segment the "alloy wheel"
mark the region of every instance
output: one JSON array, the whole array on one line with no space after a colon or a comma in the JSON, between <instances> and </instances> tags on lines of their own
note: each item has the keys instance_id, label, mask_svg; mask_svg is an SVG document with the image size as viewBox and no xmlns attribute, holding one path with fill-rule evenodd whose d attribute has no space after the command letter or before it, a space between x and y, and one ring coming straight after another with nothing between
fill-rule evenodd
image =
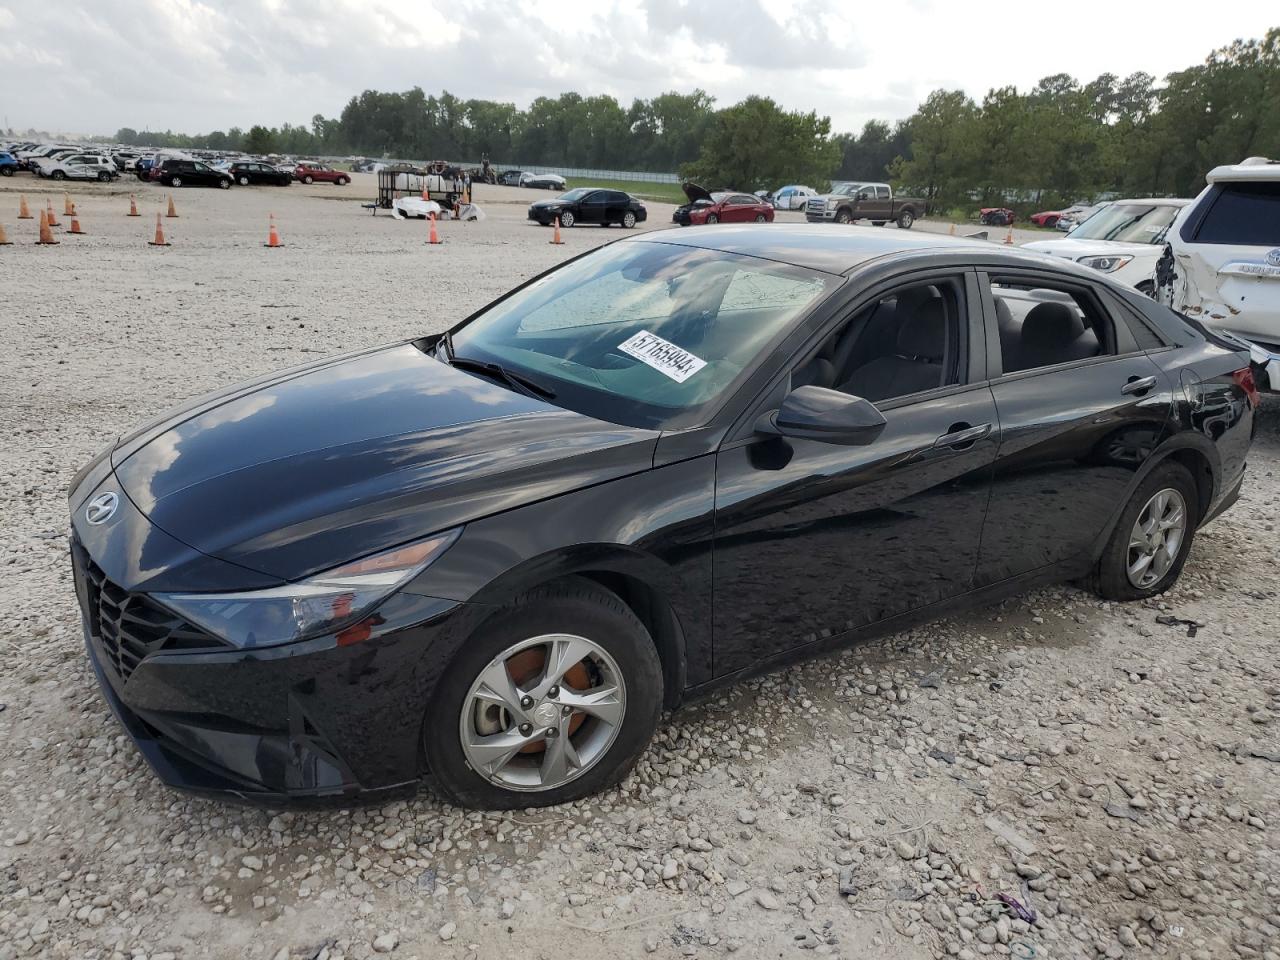
<instances>
[{"instance_id":1,"label":"alloy wheel","mask_svg":"<svg viewBox=\"0 0 1280 960\"><path fill-rule=\"evenodd\" d=\"M468 763L480 776L505 789L537 793L557 788L585 773L605 756L620 731L626 711L626 685L616 662L606 650L587 638L567 634L551 634L532 637L508 647L481 670L464 699L459 722L460 743Z\"/></svg>"},{"instance_id":2,"label":"alloy wheel","mask_svg":"<svg viewBox=\"0 0 1280 960\"><path fill-rule=\"evenodd\" d=\"M1127 562L1127 576L1133 587L1145 590L1157 584L1168 572L1177 561L1186 534L1187 510L1182 494L1171 488L1165 488L1156 492L1139 513L1131 532Z\"/></svg>"}]
</instances>

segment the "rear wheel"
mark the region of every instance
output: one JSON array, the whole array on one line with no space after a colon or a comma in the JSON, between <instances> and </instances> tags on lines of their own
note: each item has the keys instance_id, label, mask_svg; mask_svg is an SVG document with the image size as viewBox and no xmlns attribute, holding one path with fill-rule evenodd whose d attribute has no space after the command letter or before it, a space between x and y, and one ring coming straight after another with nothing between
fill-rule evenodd
<instances>
[{"instance_id":1,"label":"rear wheel","mask_svg":"<svg viewBox=\"0 0 1280 960\"><path fill-rule=\"evenodd\" d=\"M1198 497L1195 481L1185 467L1172 461L1158 466L1137 488L1121 516L1092 576L1090 586L1102 597L1112 600L1140 600L1165 592L1178 579L1189 552L1198 520L1197 511Z\"/></svg>"},{"instance_id":2,"label":"rear wheel","mask_svg":"<svg viewBox=\"0 0 1280 960\"><path fill-rule=\"evenodd\" d=\"M250 180L248 176L241 174L237 179L237 181L240 185L245 186L249 185Z\"/></svg>"},{"instance_id":3,"label":"rear wheel","mask_svg":"<svg viewBox=\"0 0 1280 960\"><path fill-rule=\"evenodd\" d=\"M229 178L221 178L218 182L218 187L225 190L228 189L232 186L232 180Z\"/></svg>"},{"instance_id":4,"label":"rear wheel","mask_svg":"<svg viewBox=\"0 0 1280 960\"><path fill-rule=\"evenodd\" d=\"M440 680L424 722L424 748L430 772L444 795L461 805L490 809L507 809L563 803L605 789L626 775L648 744L659 719L662 700L662 670L652 640L641 623L617 597L586 581L572 580L538 588L490 618L470 639Z\"/></svg>"},{"instance_id":5,"label":"rear wheel","mask_svg":"<svg viewBox=\"0 0 1280 960\"><path fill-rule=\"evenodd\" d=\"M912 210L906 209L901 212L897 220L898 227L902 229L909 229L913 226L915 218Z\"/></svg>"},{"instance_id":6,"label":"rear wheel","mask_svg":"<svg viewBox=\"0 0 1280 960\"><path fill-rule=\"evenodd\" d=\"M0 167L0 175L7 177L11 177L13 174L13 167L9 165L4 166Z\"/></svg>"},{"instance_id":7,"label":"rear wheel","mask_svg":"<svg viewBox=\"0 0 1280 960\"><path fill-rule=\"evenodd\" d=\"M183 181L180 177L174 176L169 179L169 186L175 188L179 188L183 185Z\"/></svg>"},{"instance_id":8,"label":"rear wheel","mask_svg":"<svg viewBox=\"0 0 1280 960\"><path fill-rule=\"evenodd\" d=\"M335 181L336 185L341 186L345 185L349 182L348 178L344 177L338 177Z\"/></svg>"}]
</instances>

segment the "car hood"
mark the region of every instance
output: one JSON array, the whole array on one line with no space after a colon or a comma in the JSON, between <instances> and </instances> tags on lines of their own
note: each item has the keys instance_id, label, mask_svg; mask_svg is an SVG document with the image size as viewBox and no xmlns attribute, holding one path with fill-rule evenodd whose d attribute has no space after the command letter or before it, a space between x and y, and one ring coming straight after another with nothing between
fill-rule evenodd
<instances>
[{"instance_id":1,"label":"car hood","mask_svg":"<svg viewBox=\"0 0 1280 960\"><path fill-rule=\"evenodd\" d=\"M532 202L530 205L531 208L546 208L554 206L561 206L572 205L575 201L565 200L558 198L544 199Z\"/></svg>"},{"instance_id":2,"label":"car hood","mask_svg":"<svg viewBox=\"0 0 1280 960\"><path fill-rule=\"evenodd\" d=\"M700 201L713 202L711 193L703 187L697 184L690 182L686 182L682 184L682 190L688 199L690 204L694 204Z\"/></svg>"},{"instance_id":3,"label":"car hood","mask_svg":"<svg viewBox=\"0 0 1280 960\"><path fill-rule=\"evenodd\" d=\"M1074 239L1067 238L1037 241L1022 245L1024 249L1031 250L1074 260L1090 256L1126 256L1158 258L1163 248L1159 245L1098 240Z\"/></svg>"},{"instance_id":4,"label":"car hood","mask_svg":"<svg viewBox=\"0 0 1280 960\"><path fill-rule=\"evenodd\" d=\"M119 443L111 458L118 484L138 511L164 533L206 555L273 577L290 580L493 513L650 468L657 433L603 422L526 396L447 365L410 344L400 344L290 371L193 402Z\"/></svg>"}]
</instances>

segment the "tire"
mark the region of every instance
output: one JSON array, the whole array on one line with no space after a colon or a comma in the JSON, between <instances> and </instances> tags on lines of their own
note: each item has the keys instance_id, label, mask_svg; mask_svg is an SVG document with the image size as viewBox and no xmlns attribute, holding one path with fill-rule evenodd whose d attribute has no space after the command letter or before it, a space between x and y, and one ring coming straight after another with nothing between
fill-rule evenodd
<instances>
[{"instance_id":1,"label":"tire","mask_svg":"<svg viewBox=\"0 0 1280 960\"><path fill-rule=\"evenodd\" d=\"M250 182L248 175L241 175L237 178L237 182L242 186L248 186Z\"/></svg>"},{"instance_id":2,"label":"tire","mask_svg":"<svg viewBox=\"0 0 1280 960\"><path fill-rule=\"evenodd\" d=\"M61 170L54 170L50 176L53 180L58 181L64 180L66 177L65 173Z\"/></svg>"},{"instance_id":3,"label":"tire","mask_svg":"<svg viewBox=\"0 0 1280 960\"><path fill-rule=\"evenodd\" d=\"M900 229L911 229L915 220L915 214L909 209L904 209L900 214L897 220L897 224Z\"/></svg>"},{"instance_id":4,"label":"tire","mask_svg":"<svg viewBox=\"0 0 1280 960\"><path fill-rule=\"evenodd\" d=\"M424 718L423 747L430 776L443 796L462 806L494 810L546 806L570 801L598 792L618 782L628 773L647 746L659 721L663 696L663 673L652 639L634 614L614 595L585 580L572 579L537 588L494 614L471 636L443 673ZM513 676L514 656L528 655L529 643L554 634L581 650L592 648L608 660L580 660L562 675L569 690L584 684L619 689L622 706L611 723L586 714L554 716L556 701L565 698L564 690L535 702L526 716L538 724L551 722L575 747L585 769L544 788L537 781L547 776L548 748L557 738L534 737L520 753L506 755L491 772L479 772L485 753L474 747L475 741L498 733L523 734L532 727L518 727L518 715L496 704L494 696L475 697L483 673L506 660L507 667L497 676L512 679L511 700L557 678L543 675L547 646L534 644L543 662L523 663L524 679ZM533 716L551 704L548 718ZM575 671L581 671L577 682L566 679ZM526 649L513 655L510 650L523 644ZM523 712L529 701L519 701Z\"/></svg>"},{"instance_id":5,"label":"tire","mask_svg":"<svg viewBox=\"0 0 1280 960\"><path fill-rule=\"evenodd\" d=\"M715 225L719 223L720 219L718 215L714 214L709 214L704 222L708 225Z\"/></svg>"},{"instance_id":6,"label":"tire","mask_svg":"<svg viewBox=\"0 0 1280 960\"><path fill-rule=\"evenodd\" d=\"M168 185L173 188L180 188L183 182L180 177L174 176L169 179Z\"/></svg>"},{"instance_id":7,"label":"tire","mask_svg":"<svg viewBox=\"0 0 1280 960\"><path fill-rule=\"evenodd\" d=\"M6 165L0 168L0 175L7 177L11 177L13 174L13 166Z\"/></svg>"},{"instance_id":8,"label":"tire","mask_svg":"<svg viewBox=\"0 0 1280 960\"><path fill-rule=\"evenodd\" d=\"M302 177L302 182L305 184L310 185L314 183L314 178L309 175Z\"/></svg>"},{"instance_id":9,"label":"tire","mask_svg":"<svg viewBox=\"0 0 1280 960\"><path fill-rule=\"evenodd\" d=\"M1194 479L1185 467L1172 461L1166 461L1156 467L1138 487L1122 513L1087 585L1101 597L1109 600L1128 601L1145 599L1164 592L1174 584L1181 572L1193 541L1198 519L1198 493ZM1175 549L1169 552L1170 529L1161 531L1160 537L1164 545L1136 577L1131 575L1131 564L1140 560L1150 546L1136 547L1138 532L1150 528L1159 495L1167 497L1162 518L1170 522L1169 503L1181 507L1182 525Z\"/></svg>"},{"instance_id":10,"label":"tire","mask_svg":"<svg viewBox=\"0 0 1280 960\"><path fill-rule=\"evenodd\" d=\"M98 174L97 177L98 182L107 183L112 179L110 174L104 171Z\"/></svg>"},{"instance_id":11,"label":"tire","mask_svg":"<svg viewBox=\"0 0 1280 960\"><path fill-rule=\"evenodd\" d=\"M225 190L230 189L232 185L232 180L229 178L223 178L218 181L218 188Z\"/></svg>"},{"instance_id":12,"label":"tire","mask_svg":"<svg viewBox=\"0 0 1280 960\"><path fill-rule=\"evenodd\" d=\"M626 229L631 229L635 227L637 222L635 213L631 211L627 211L624 215L620 225Z\"/></svg>"},{"instance_id":13,"label":"tire","mask_svg":"<svg viewBox=\"0 0 1280 960\"><path fill-rule=\"evenodd\" d=\"M839 210L833 220L838 224L846 225L852 223L852 216L848 210Z\"/></svg>"},{"instance_id":14,"label":"tire","mask_svg":"<svg viewBox=\"0 0 1280 960\"><path fill-rule=\"evenodd\" d=\"M1056 227L1059 218L1055 217L1044 218L1040 226L1051 229Z\"/></svg>"},{"instance_id":15,"label":"tire","mask_svg":"<svg viewBox=\"0 0 1280 960\"><path fill-rule=\"evenodd\" d=\"M560 215L560 226L567 229L573 227L576 221L575 215L571 211L565 210Z\"/></svg>"},{"instance_id":16,"label":"tire","mask_svg":"<svg viewBox=\"0 0 1280 960\"><path fill-rule=\"evenodd\" d=\"M350 181L345 177L340 177L335 180L335 184L339 186L344 186Z\"/></svg>"},{"instance_id":17,"label":"tire","mask_svg":"<svg viewBox=\"0 0 1280 960\"><path fill-rule=\"evenodd\" d=\"M766 223L768 218L762 213L755 216L755 223Z\"/></svg>"}]
</instances>

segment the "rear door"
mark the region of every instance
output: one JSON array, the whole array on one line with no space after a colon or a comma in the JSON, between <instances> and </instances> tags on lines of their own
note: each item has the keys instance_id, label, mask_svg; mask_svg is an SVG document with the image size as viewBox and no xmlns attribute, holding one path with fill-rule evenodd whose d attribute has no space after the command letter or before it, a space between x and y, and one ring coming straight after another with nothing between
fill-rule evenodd
<instances>
[{"instance_id":1,"label":"rear door","mask_svg":"<svg viewBox=\"0 0 1280 960\"><path fill-rule=\"evenodd\" d=\"M1138 345L1125 321L1109 313L1108 300L1086 281L1022 270L979 273L987 320L991 385L1001 427L992 488L992 496L974 586L979 587L1056 564L1082 565L1122 504L1133 474L1144 465L1167 428L1173 396L1168 378Z\"/></svg>"},{"instance_id":2,"label":"rear door","mask_svg":"<svg viewBox=\"0 0 1280 960\"><path fill-rule=\"evenodd\" d=\"M1174 308L1257 341L1269 349L1280 353L1280 177L1267 180L1245 181L1219 181L1208 188L1181 223L1172 246L1175 255Z\"/></svg>"},{"instance_id":3,"label":"rear door","mask_svg":"<svg viewBox=\"0 0 1280 960\"><path fill-rule=\"evenodd\" d=\"M893 203L890 187L885 184L876 184L874 188L874 198L871 203L868 219L885 221L893 219Z\"/></svg>"}]
</instances>

